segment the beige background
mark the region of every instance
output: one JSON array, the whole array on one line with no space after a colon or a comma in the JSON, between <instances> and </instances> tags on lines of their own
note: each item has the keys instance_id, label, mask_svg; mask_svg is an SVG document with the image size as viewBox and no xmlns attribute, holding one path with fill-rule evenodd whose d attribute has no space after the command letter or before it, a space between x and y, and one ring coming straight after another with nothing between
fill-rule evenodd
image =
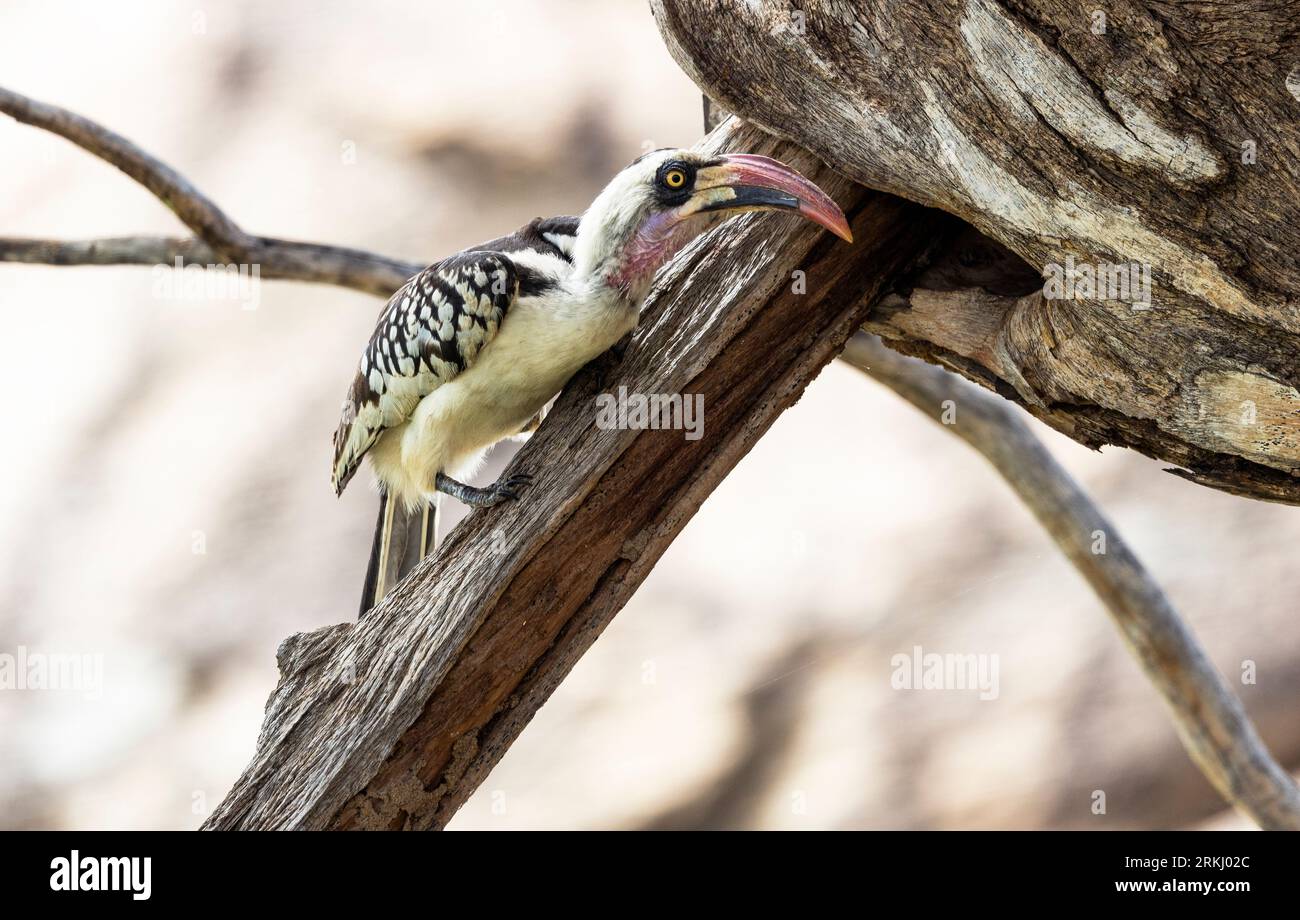
<instances>
[{"instance_id":1,"label":"beige background","mask_svg":"<svg viewBox=\"0 0 1300 920\"><path fill-rule=\"evenodd\" d=\"M456 819L454 828L675 827L1167 827L1212 820L1220 805L1182 753L1167 719L1093 597L994 474L945 431L847 368L832 365L712 497L638 593ZM330 437L341 400L380 303L357 293L267 281L254 311L228 300L158 296L150 269L0 267L0 376L7 399L0 482L0 649L103 655L103 698L67 691L0 691L0 826L194 828L249 759L283 637L354 616L376 502L361 476L340 502L329 490ZM567 0L476 2L10 3L0 10L0 84L86 114L123 133L186 173L252 232L354 245L426 262L542 215L579 212L613 172L649 147L690 144L699 136L700 98L663 49L645 3ZM1288 767L1300 766L1297 511L1214 494L1163 473L1157 463L1114 449L1096 455L1038 427L1062 462L1086 483L1141 553L1235 683L1245 659L1257 663L1259 684L1240 688L1266 739ZM126 178L55 137L0 119L0 235L71 237L180 231L171 214ZM890 657L919 645L929 652L998 655L1001 693L890 690ZM1106 815L1091 813L1094 790L1106 792Z\"/></svg>"}]
</instances>

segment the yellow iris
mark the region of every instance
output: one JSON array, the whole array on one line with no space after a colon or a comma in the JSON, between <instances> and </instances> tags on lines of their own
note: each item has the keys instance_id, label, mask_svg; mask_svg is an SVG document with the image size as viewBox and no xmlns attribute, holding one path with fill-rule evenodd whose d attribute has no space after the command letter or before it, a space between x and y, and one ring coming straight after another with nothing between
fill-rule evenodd
<instances>
[{"instance_id":1,"label":"yellow iris","mask_svg":"<svg viewBox=\"0 0 1300 920\"><path fill-rule=\"evenodd\" d=\"M671 189L677 189L682 188L686 181L686 177L683 171L675 169L667 172L664 176L664 183Z\"/></svg>"}]
</instances>

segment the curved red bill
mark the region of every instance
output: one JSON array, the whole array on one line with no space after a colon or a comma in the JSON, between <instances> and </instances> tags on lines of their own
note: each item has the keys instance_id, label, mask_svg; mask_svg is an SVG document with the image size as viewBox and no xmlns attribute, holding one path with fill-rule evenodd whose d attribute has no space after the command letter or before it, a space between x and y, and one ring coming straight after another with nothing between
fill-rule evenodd
<instances>
[{"instance_id":1,"label":"curved red bill","mask_svg":"<svg viewBox=\"0 0 1300 920\"><path fill-rule=\"evenodd\" d=\"M797 211L849 243L853 238L845 215L836 203L820 188L788 165L769 157L752 154L729 154L720 158L737 185L770 189L785 193L798 200Z\"/></svg>"}]
</instances>

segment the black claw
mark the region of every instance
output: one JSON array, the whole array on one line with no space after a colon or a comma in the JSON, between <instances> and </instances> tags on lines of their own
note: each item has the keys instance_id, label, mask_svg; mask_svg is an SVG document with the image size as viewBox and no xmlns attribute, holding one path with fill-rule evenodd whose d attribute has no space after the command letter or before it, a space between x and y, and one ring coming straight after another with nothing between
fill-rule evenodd
<instances>
[{"instance_id":1,"label":"black claw","mask_svg":"<svg viewBox=\"0 0 1300 920\"><path fill-rule=\"evenodd\" d=\"M488 488L490 498L483 506L491 506L506 500L518 500L520 490L531 485L533 477L530 473L511 474Z\"/></svg>"}]
</instances>

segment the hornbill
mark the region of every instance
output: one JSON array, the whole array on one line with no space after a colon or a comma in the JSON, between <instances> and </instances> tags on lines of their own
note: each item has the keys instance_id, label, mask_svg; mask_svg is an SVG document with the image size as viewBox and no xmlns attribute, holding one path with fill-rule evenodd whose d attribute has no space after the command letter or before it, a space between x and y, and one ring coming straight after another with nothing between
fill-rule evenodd
<instances>
[{"instance_id":1,"label":"hornbill","mask_svg":"<svg viewBox=\"0 0 1300 920\"><path fill-rule=\"evenodd\" d=\"M363 615L433 546L438 492L482 508L517 496L532 478L525 474L511 475L483 489L462 482L494 442L526 431L575 372L631 332L657 269L715 221L748 210L795 210L849 242L853 239L843 212L822 190L791 168L768 157L743 154L709 156L682 149L662 149L643 155L613 178L582 216L536 219L513 234L462 251L415 274L392 297L381 313L345 401L334 441L333 485L339 495L368 454L381 491L381 506L360 610Z\"/></svg>"}]
</instances>

